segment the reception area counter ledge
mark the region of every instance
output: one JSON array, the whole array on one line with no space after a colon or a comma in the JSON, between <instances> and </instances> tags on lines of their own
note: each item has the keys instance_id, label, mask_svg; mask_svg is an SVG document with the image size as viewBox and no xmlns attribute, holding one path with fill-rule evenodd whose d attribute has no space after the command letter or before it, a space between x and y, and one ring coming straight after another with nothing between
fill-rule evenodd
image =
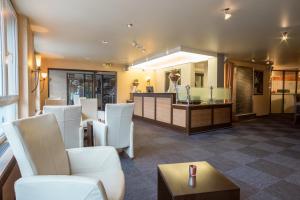
<instances>
[{"instance_id":1,"label":"reception area counter ledge","mask_svg":"<svg viewBox=\"0 0 300 200\"><path fill-rule=\"evenodd\" d=\"M209 130L227 127L230 127L232 122L232 103L199 104L175 104L175 93L133 93L133 100L135 104L134 112L134 116L141 119L177 130L178 130L187 134L194 134Z\"/></svg>"}]
</instances>

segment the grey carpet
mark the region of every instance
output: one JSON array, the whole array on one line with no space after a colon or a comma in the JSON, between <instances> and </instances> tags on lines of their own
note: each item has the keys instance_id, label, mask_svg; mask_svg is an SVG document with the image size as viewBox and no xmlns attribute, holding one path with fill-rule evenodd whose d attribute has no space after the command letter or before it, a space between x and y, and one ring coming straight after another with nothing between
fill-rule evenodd
<instances>
[{"instance_id":1,"label":"grey carpet","mask_svg":"<svg viewBox=\"0 0 300 200\"><path fill-rule=\"evenodd\" d=\"M279 117L268 117L235 124L232 128L213 131L191 136L186 136L166 128L159 127L139 120L135 120L135 159L131 160L124 154L121 155L122 166L124 170L126 179L126 200L155 200L157 195L157 165L163 163L170 163L196 161L207 161L241 188L241 199L254 200L277 200L281 199L292 200L300 199L300 130L292 127L291 119Z\"/></svg>"}]
</instances>

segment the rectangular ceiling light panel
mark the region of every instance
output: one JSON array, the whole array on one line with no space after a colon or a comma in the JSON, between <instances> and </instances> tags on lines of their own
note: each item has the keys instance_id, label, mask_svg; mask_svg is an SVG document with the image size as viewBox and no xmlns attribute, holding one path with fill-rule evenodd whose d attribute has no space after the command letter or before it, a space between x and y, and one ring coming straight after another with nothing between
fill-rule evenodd
<instances>
[{"instance_id":1,"label":"rectangular ceiling light panel","mask_svg":"<svg viewBox=\"0 0 300 200\"><path fill-rule=\"evenodd\" d=\"M156 58L151 59L141 63L135 64L130 67L132 69L149 69L153 70L158 69L165 68L188 63L195 63L208 60L208 59L212 57L212 56L195 53L193 53L185 51L178 51L173 53L172 53Z\"/></svg>"}]
</instances>

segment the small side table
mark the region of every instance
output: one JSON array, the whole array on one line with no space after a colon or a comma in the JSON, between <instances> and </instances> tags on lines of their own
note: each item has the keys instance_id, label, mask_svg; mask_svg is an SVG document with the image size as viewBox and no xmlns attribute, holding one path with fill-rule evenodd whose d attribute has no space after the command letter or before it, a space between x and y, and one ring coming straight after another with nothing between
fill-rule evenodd
<instances>
[{"instance_id":1,"label":"small side table","mask_svg":"<svg viewBox=\"0 0 300 200\"><path fill-rule=\"evenodd\" d=\"M206 162L192 162L190 163L186 163L164 164L158 165L158 200L213 200L240 200L240 188L233 183L208 163ZM189 165L197 165L197 174L195 178L195 183L193 187L188 184L189 180Z\"/></svg>"}]
</instances>

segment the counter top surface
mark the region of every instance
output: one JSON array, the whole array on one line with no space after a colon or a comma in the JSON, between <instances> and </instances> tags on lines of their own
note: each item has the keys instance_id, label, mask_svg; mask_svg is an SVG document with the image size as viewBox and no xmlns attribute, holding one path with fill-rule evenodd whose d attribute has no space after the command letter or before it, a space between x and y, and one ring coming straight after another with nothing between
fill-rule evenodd
<instances>
[{"instance_id":1,"label":"counter top surface","mask_svg":"<svg viewBox=\"0 0 300 200\"><path fill-rule=\"evenodd\" d=\"M165 92L157 93L153 92L153 93L142 92L140 93L131 93L134 94L177 94L175 93L171 93Z\"/></svg>"},{"instance_id":2,"label":"counter top surface","mask_svg":"<svg viewBox=\"0 0 300 200\"><path fill-rule=\"evenodd\" d=\"M232 104L231 102L227 102L225 103L209 103L193 104L171 104L174 106L189 107L195 107L204 106L208 106L223 105L232 105Z\"/></svg>"}]
</instances>

